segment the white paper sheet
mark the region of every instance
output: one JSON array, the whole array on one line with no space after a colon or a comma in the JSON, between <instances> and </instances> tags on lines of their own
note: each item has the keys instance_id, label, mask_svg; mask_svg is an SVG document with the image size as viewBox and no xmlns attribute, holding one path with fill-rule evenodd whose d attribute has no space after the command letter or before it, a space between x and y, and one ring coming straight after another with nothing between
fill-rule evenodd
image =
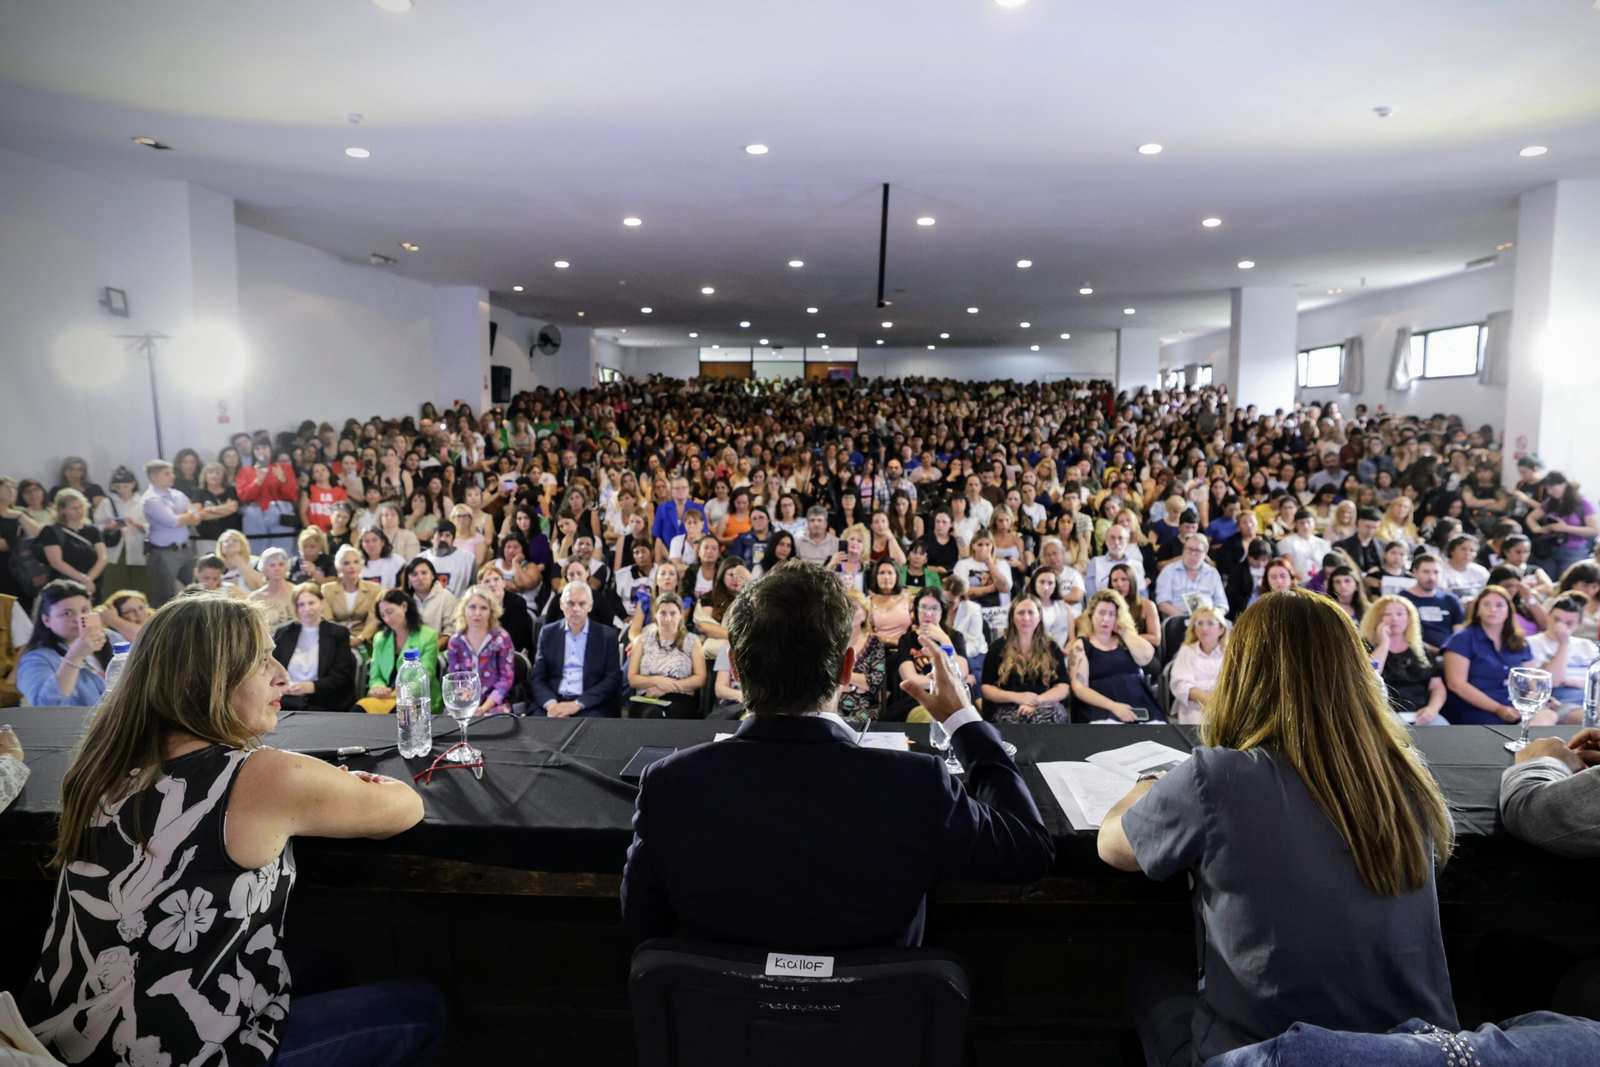
<instances>
[{"instance_id":1,"label":"white paper sheet","mask_svg":"<svg viewBox=\"0 0 1600 1067\"><path fill-rule=\"evenodd\" d=\"M1089 763L1123 776L1131 782L1143 774L1168 771L1190 757L1187 753L1150 741L1141 741L1128 746L1091 755L1087 759Z\"/></svg>"},{"instance_id":2,"label":"white paper sheet","mask_svg":"<svg viewBox=\"0 0 1600 1067\"><path fill-rule=\"evenodd\" d=\"M1112 771L1083 762L1038 763L1037 768L1075 830L1097 829L1109 810L1126 795L1132 784L1129 779Z\"/></svg>"}]
</instances>

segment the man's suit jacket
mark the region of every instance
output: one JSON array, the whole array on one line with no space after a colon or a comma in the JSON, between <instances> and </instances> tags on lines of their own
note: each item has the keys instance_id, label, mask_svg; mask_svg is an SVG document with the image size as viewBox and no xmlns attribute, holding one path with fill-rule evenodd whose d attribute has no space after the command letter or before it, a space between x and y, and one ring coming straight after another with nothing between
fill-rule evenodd
<instances>
[{"instance_id":1,"label":"man's suit jacket","mask_svg":"<svg viewBox=\"0 0 1600 1067\"><path fill-rule=\"evenodd\" d=\"M350 646L350 634L341 624L323 621L318 626L318 668L314 691L307 695L283 696L282 705L285 709L308 709L324 711L347 711L354 705L356 664ZM285 667L294 653L302 630L298 621L281 626L274 635L274 658Z\"/></svg>"},{"instance_id":2,"label":"man's suit jacket","mask_svg":"<svg viewBox=\"0 0 1600 1067\"><path fill-rule=\"evenodd\" d=\"M619 716L622 681L618 631L590 617L583 674L583 690L576 698L580 705L579 716ZM559 700L565 655L565 619L543 626L539 636L537 654L533 665L534 715L546 715L544 705L551 700Z\"/></svg>"},{"instance_id":3,"label":"man's suit jacket","mask_svg":"<svg viewBox=\"0 0 1600 1067\"><path fill-rule=\"evenodd\" d=\"M859 747L849 729L821 715L746 719L731 739L683 750L649 767L641 782L622 891L623 920L632 937L677 936L790 951L918 945L922 936L926 893L943 879L1024 883L1042 878L1054 864L1054 844L1026 787L992 726L979 722L960 727L952 739L955 752L969 773L966 789L931 755Z\"/></svg>"}]
</instances>

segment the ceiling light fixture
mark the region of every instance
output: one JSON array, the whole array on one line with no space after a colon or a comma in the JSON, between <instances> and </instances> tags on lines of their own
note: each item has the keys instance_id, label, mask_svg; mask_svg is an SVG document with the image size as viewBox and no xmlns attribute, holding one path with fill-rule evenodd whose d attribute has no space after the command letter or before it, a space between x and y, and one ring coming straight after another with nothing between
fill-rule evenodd
<instances>
[{"instance_id":1,"label":"ceiling light fixture","mask_svg":"<svg viewBox=\"0 0 1600 1067\"><path fill-rule=\"evenodd\" d=\"M1059 334L1059 338L1064 341L1070 340L1071 336L1070 332L1063 332Z\"/></svg>"},{"instance_id":2,"label":"ceiling light fixture","mask_svg":"<svg viewBox=\"0 0 1600 1067\"><path fill-rule=\"evenodd\" d=\"M936 350L937 345L929 344L925 347L928 351L932 351Z\"/></svg>"},{"instance_id":3,"label":"ceiling light fixture","mask_svg":"<svg viewBox=\"0 0 1600 1067\"><path fill-rule=\"evenodd\" d=\"M1024 329L1031 328L1031 321L1024 320L1019 322L1019 327Z\"/></svg>"},{"instance_id":4,"label":"ceiling light fixture","mask_svg":"<svg viewBox=\"0 0 1600 1067\"><path fill-rule=\"evenodd\" d=\"M758 339L758 344L765 347L770 345L770 341L767 337Z\"/></svg>"},{"instance_id":5,"label":"ceiling light fixture","mask_svg":"<svg viewBox=\"0 0 1600 1067\"><path fill-rule=\"evenodd\" d=\"M978 314L980 309L976 306L969 306L965 309L967 314Z\"/></svg>"},{"instance_id":6,"label":"ceiling light fixture","mask_svg":"<svg viewBox=\"0 0 1600 1067\"><path fill-rule=\"evenodd\" d=\"M832 346L825 344L820 347L824 351L830 351Z\"/></svg>"},{"instance_id":7,"label":"ceiling light fixture","mask_svg":"<svg viewBox=\"0 0 1600 1067\"><path fill-rule=\"evenodd\" d=\"M885 343L884 339L880 339L875 340L875 344L880 346Z\"/></svg>"},{"instance_id":8,"label":"ceiling light fixture","mask_svg":"<svg viewBox=\"0 0 1600 1067\"><path fill-rule=\"evenodd\" d=\"M1504 242L1496 245L1496 251L1501 252L1508 251L1514 247L1514 242Z\"/></svg>"},{"instance_id":9,"label":"ceiling light fixture","mask_svg":"<svg viewBox=\"0 0 1600 1067\"><path fill-rule=\"evenodd\" d=\"M936 219L931 216L923 216L916 219L916 225L920 227L933 227L936 223Z\"/></svg>"},{"instance_id":10,"label":"ceiling light fixture","mask_svg":"<svg viewBox=\"0 0 1600 1067\"><path fill-rule=\"evenodd\" d=\"M1040 351L1041 345L1035 344L1030 346L1030 351L1036 352Z\"/></svg>"},{"instance_id":11,"label":"ceiling light fixture","mask_svg":"<svg viewBox=\"0 0 1600 1067\"><path fill-rule=\"evenodd\" d=\"M620 333L624 333L624 334L628 332L627 327L626 329L625 327L620 329Z\"/></svg>"},{"instance_id":12,"label":"ceiling light fixture","mask_svg":"<svg viewBox=\"0 0 1600 1067\"><path fill-rule=\"evenodd\" d=\"M408 13L414 8L413 0L372 0L373 4L382 10L392 13Z\"/></svg>"},{"instance_id":13,"label":"ceiling light fixture","mask_svg":"<svg viewBox=\"0 0 1600 1067\"><path fill-rule=\"evenodd\" d=\"M789 268L796 269L803 268L805 264L803 260L797 259L790 259L787 264Z\"/></svg>"},{"instance_id":14,"label":"ceiling light fixture","mask_svg":"<svg viewBox=\"0 0 1600 1067\"><path fill-rule=\"evenodd\" d=\"M554 269L563 270L569 269L571 265L569 261L563 259L557 259L553 264Z\"/></svg>"},{"instance_id":15,"label":"ceiling light fixture","mask_svg":"<svg viewBox=\"0 0 1600 1067\"><path fill-rule=\"evenodd\" d=\"M1094 294L1094 289L1087 285L1085 285L1079 288L1078 293L1083 296L1088 296Z\"/></svg>"},{"instance_id":16,"label":"ceiling light fixture","mask_svg":"<svg viewBox=\"0 0 1600 1067\"><path fill-rule=\"evenodd\" d=\"M420 252L420 245L409 241L400 241L400 247L409 253Z\"/></svg>"},{"instance_id":17,"label":"ceiling light fixture","mask_svg":"<svg viewBox=\"0 0 1600 1067\"><path fill-rule=\"evenodd\" d=\"M1539 145L1532 145L1522 148L1519 152L1519 156L1526 158L1533 158L1543 156L1547 154L1549 150L1547 146Z\"/></svg>"},{"instance_id":18,"label":"ceiling light fixture","mask_svg":"<svg viewBox=\"0 0 1600 1067\"><path fill-rule=\"evenodd\" d=\"M1201 220L1202 227L1210 229L1220 227L1223 221L1217 217L1208 217Z\"/></svg>"},{"instance_id":19,"label":"ceiling light fixture","mask_svg":"<svg viewBox=\"0 0 1600 1067\"><path fill-rule=\"evenodd\" d=\"M1237 266L1239 270L1248 270L1253 269L1256 265L1255 261L1246 259L1244 260L1238 261Z\"/></svg>"},{"instance_id":20,"label":"ceiling light fixture","mask_svg":"<svg viewBox=\"0 0 1600 1067\"><path fill-rule=\"evenodd\" d=\"M653 314L653 307L649 306L642 306L639 311L643 314Z\"/></svg>"},{"instance_id":21,"label":"ceiling light fixture","mask_svg":"<svg viewBox=\"0 0 1600 1067\"><path fill-rule=\"evenodd\" d=\"M1328 295L1338 295L1344 292L1343 288L1337 287L1335 288L1327 289Z\"/></svg>"},{"instance_id":22,"label":"ceiling light fixture","mask_svg":"<svg viewBox=\"0 0 1600 1067\"><path fill-rule=\"evenodd\" d=\"M748 154L754 156L763 156L769 153L768 145L756 143L744 146L744 151Z\"/></svg>"},{"instance_id":23,"label":"ceiling light fixture","mask_svg":"<svg viewBox=\"0 0 1600 1067\"><path fill-rule=\"evenodd\" d=\"M636 228L642 225L642 219L635 216L628 216L623 218L622 222L624 226L631 228Z\"/></svg>"},{"instance_id":24,"label":"ceiling light fixture","mask_svg":"<svg viewBox=\"0 0 1600 1067\"><path fill-rule=\"evenodd\" d=\"M1137 150L1139 154L1147 156L1159 155L1163 150L1163 146L1158 143L1146 143L1139 146Z\"/></svg>"},{"instance_id":25,"label":"ceiling light fixture","mask_svg":"<svg viewBox=\"0 0 1600 1067\"><path fill-rule=\"evenodd\" d=\"M1002 8L1011 9L1021 8L1028 0L995 0L996 4Z\"/></svg>"},{"instance_id":26,"label":"ceiling light fixture","mask_svg":"<svg viewBox=\"0 0 1600 1067\"><path fill-rule=\"evenodd\" d=\"M700 336L698 332L692 331L688 333L688 337L692 339L696 339Z\"/></svg>"},{"instance_id":27,"label":"ceiling light fixture","mask_svg":"<svg viewBox=\"0 0 1600 1067\"><path fill-rule=\"evenodd\" d=\"M805 309L807 314L817 314L820 310L814 306L809 306Z\"/></svg>"},{"instance_id":28,"label":"ceiling light fixture","mask_svg":"<svg viewBox=\"0 0 1600 1067\"><path fill-rule=\"evenodd\" d=\"M160 141L153 137L145 135L142 135L131 138L134 143L149 148L160 151L164 151L171 150L171 146Z\"/></svg>"},{"instance_id":29,"label":"ceiling light fixture","mask_svg":"<svg viewBox=\"0 0 1600 1067\"><path fill-rule=\"evenodd\" d=\"M714 295L716 291L714 287L710 286L704 286L700 288L701 295L707 296Z\"/></svg>"},{"instance_id":30,"label":"ceiling light fixture","mask_svg":"<svg viewBox=\"0 0 1600 1067\"><path fill-rule=\"evenodd\" d=\"M818 332L816 335L817 339L825 339L827 335L825 332Z\"/></svg>"},{"instance_id":31,"label":"ceiling light fixture","mask_svg":"<svg viewBox=\"0 0 1600 1067\"><path fill-rule=\"evenodd\" d=\"M586 314L586 312L582 310L578 310L576 313L578 317L583 318Z\"/></svg>"},{"instance_id":32,"label":"ceiling light fixture","mask_svg":"<svg viewBox=\"0 0 1600 1067\"><path fill-rule=\"evenodd\" d=\"M1019 259L1016 263L1016 267L1019 269L1030 269L1033 265L1033 261L1030 259Z\"/></svg>"},{"instance_id":33,"label":"ceiling light fixture","mask_svg":"<svg viewBox=\"0 0 1600 1067\"><path fill-rule=\"evenodd\" d=\"M950 339L950 334L947 332L941 332L939 335L940 339L945 340Z\"/></svg>"},{"instance_id":34,"label":"ceiling light fixture","mask_svg":"<svg viewBox=\"0 0 1600 1067\"><path fill-rule=\"evenodd\" d=\"M1126 307L1122 310L1124 315L1132 315L1136 313L1136 309L1132 307Z\"/></svg>"},{"instance_id":35,"label":"ceiling light fixture","mask_svg":"<svg viewBox=\"0 0 1600 1067\"><path fill-rule=\"evenodd\" d=\"M748 329L751 325L750 321L746 320L741 320L739 323L739 327L743 329Z\"/></svg>"},{"instance_id":36,"label":"ceiling light fixture","mask_svg":"<svg viewBox=\"0 0 1600 1067\"><path fill-rule=\"evenodd\" d=\"M353 146L345 148L344 153L347 157L355 159L365 159L370 157L370 150L363 147Z\"/></svg>"},{"instance_id":37,"label":"ceiling light fixture","mask_svg":"<svg viewBox=\"0 0 1600 1067\"><path fill-rule=\"evenodd\" d=\"M720 350L720 344L715 343L711 346L713 350Z\"/></svg>"},{"instance_id":38,"label":"ceiling light fixture","mask_svg":"<svg viewBox=\"0 0 1600 1067\"><path fill-rule=\"evenodd\" d=\"M524 291L524 285L517 284L512 286L513 292L519 292L519 293ZM582 313L578 313L581 315Z\"/></svg>"}]
</instances>

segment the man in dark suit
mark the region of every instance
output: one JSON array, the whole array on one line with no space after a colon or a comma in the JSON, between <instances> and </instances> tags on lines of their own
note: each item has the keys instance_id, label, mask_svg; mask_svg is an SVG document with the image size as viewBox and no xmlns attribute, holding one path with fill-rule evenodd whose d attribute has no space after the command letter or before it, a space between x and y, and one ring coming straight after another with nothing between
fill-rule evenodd
<instances>
[{"instance_id":1,"label":"man in dark suit","mask_svg":"<svg viewBox=\"0 0 1600 1067\"><path fill-rule=\"evenodd\" d=\"M725 614L732 662L751 713L731 739L683 750L649 767L641 783L622 891L624 924L635 939L669 935L795 951L920 944L927 891L944 879L1025 883L1043 877L1053 866L1054 846L1028 790L992 726L982 722L937 638L923 636L934 674L900 684L951 731L954 751L968 772L966 789L931 755L860 747L855 733L833 710L855 664L849 643L853 608L836 576L819 568L789 561L746 587Z\"/></svg>"},{"instance_id":2,"label":"man in dark suit","mask_svg":"<svg viewBox=\"0 0 1600 1067\"><path fill-rule=\"evenodd\" d=\"M536 713L554 717L617 717L620 708L621 672L617 630L589 618L594 598L587 584L575 581L567 583L560 598L563 620L545 625L540 632L532 680Z\"/></svg>"},{"instance_id":3,"label":"man in dark suit","mask_svg":"<svg viewBox=\"0 0 1600 1067\"><path fill-rule=\"evenodd\" d=\"M1334 542L1333 548L1342 552L1352 560L1359 574L1364 575L1380 567L1382 562L1383 543L1374 536L1383 516L1373 508L1362 508L1357 515L1357 532L1353 536Z\"/></svg>"}]
</instances>

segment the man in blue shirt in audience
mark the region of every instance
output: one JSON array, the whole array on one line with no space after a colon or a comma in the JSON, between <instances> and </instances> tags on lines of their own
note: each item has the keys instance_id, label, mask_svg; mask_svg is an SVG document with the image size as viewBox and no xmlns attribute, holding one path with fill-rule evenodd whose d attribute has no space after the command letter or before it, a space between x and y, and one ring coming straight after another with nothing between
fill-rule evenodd
<instances>
[{"instance_id":1,"label":"man in blue shirt in audience","mask_svg":"<svg viewBox=\"0 0 1600 1067\"><path fill-rule=\"evenodd\" d=\"M689 497L689 481L681 475L673 477L670 484L671 502L657 508L652 528L652 535L656 548L656 557L659 562L668 558L672 541L685 532L683 516L690 511L699 511L704 516L704 507Z\"/></svg>"},{"instance_id":2,"label":"man in blue shirt in audience","mask_svg":"<svg viewBox=\"0 0 1600 1067\"><path fill-rule=\"evenodd\" d=\"M1436 657L1466 616L1460 603L1454 594L1438 588L1440 572L1438 558L1427 553L1416 557L1412 565L1412 572L1417 584L1401 593L1415 605L1419 616L1421 633L1426 651Z\"/></svg>"}]
</instances>

